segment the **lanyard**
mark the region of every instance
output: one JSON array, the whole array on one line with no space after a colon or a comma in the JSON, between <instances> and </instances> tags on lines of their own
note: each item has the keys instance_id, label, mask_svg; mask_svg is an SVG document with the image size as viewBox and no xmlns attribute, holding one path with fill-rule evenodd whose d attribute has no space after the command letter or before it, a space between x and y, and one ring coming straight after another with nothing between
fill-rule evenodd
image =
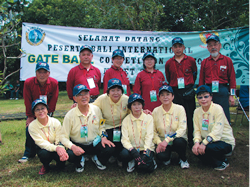
<instances>
[{"instance_id":1,"label":"lanyard","mask_svg":"<svg viewBox=\"0 0 250 187\"><path fill-rule=\"evenodd\" d=\"M173 114L170 116L171 120L169 132L170 135L172 123ZM164 127L165 133L166 135L166 127L164 115L163 116Z\"/></svg>"},{"instance_id":2,"label":"lanyard","mask_svg":"<svg viewBox=\"0 0 250 187\"><path fill-rule=\"evenodd\" d=\"M179 78L178 69L177 71L176 62L174 59L174 64L177 76L177 78ZM184 69L185 61L183 61L183 69L182 67L183 76L184 78Z\"/></svg>"},{"instance_id":3,"label":"lanyard","mask_svg":"<svg viewBox=\"0 0 250 187\"><path fill-rule=\"evenodd\" d=\"M152 89L150 90L155 90L154 86L153 77L152 78L153 74L153 72L151 77L149 74L150 73L151 75L151 73L146 71L147 75L148 75L150 80L151 80Z\"/></svg>"},{"instance_id":4,"label":"lanyard","mask_svg":"<svg viewBox=\"0 0 250 187\"><path fill-rule=\"evenodd\" d=\"M87 119L87 123L85 124L82 123L81 116L79 116L80 120L82 126L87 126L89 117L88 115ZM92 122L93 124L93 119Z\"/></svg>"},{"instance_id":5,"label":"lanyard","mask_svg":"<svg viewBox=\"0 0 250 187\"><path fill-rule=\"evenodd\" d=\"M208 121L209 123L209 113L207 119ZM203 116L203 121L205 118L204 117L204 113L202 116Z\"/></svg>"},{"instance_id":6,"label":"lanyard","mask_svg":"<svg viewBox=\"0 0 250 187\"><path fill-rule=\"evenodd\" d=\"M112 116L114 128L115 130L115 124L113 112L112 105L110 104ZM121 119L122 105L122 101L120 107L121 105L120 118L119 124L121 124ZM121 127L122 126L119 126L119 131Z\"/></svg>"},{"instance_id":7,"label":"lanyard","mask_svg":"<svg viewBox=\"0 0 250 187\"><path fill-rule=\"evenodd\" d=\"M140 148L140 143L142 132L142 128L143 122L142 120L141 127L141 128L139 140L139 146L137 146L135 137L134 128L133 122L131 118L131 115L130 118L132 125L133 135L135 144L137 149Z\"/></svg>"},{"instance_id":8,"label":"lanyard","mask_svg":"<svg viewBox=\"0 0 250 187\"><path fill-rule=\"evenodd\" d=\"M211 72L212 80L213 82L213 76L214 78L213 74L211 62L209 62ZM219 67L220 69L220 61L218 61L218 66L219 64L218 71L218 78L220 73Z\"/></svg>"},{"instance_id":9,"label":"lanyard","mask_svg":"<svg viewBox=\"0 0 250 187\"><path fill-rule=\"evenodd\" d=\"M41 129L44 134L49 142L51 142L49 140L50 132L50 128L48 126L48 137L46 134L43 129Z\"/></svg>"}]
</instances>

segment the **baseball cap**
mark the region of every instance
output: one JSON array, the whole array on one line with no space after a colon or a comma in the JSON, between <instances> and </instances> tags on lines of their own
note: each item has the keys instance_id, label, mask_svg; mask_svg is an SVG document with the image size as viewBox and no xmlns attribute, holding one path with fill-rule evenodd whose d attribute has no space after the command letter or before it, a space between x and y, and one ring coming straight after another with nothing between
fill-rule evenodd
<instances>
[{"instance_id":1,"label":"baseball cap","mask_svg":"<svg viewBox=\"0 0 250 187\"><path fill-rule=\"evenodd\" d=\"M160 96L161 91L165 91L169 92L173 94L173 90L171 86L164 85L160 87L158 95L159 94Z\"/></svg>"},{"instance_id":2,"label":"baseball cap","mask_svg":"<svg viewBox=\"0 0 250 187\"><path fill-rule=\"evenodd\" d=\"M82 91L89 91L89 90L85 85L79 84L77 85L73 88L73 96L79 95L78 94Z\"/></svg>"},{"instance_id":3,"label":"baseball cap","mask_svg":"<svg viewBox=\"0 0 250 187\"><path fill-rule=\"evenodd\" d=\"M207 40L206 38L206 42L207 44L209 40L214 40L220 42L220 40L218 36L213 34L213 35L208 36Z\"/></svg>"},{"instance_id":4,"label":"baseball cap","mask_svg":"<svg viewBox=\"0 0 250 187\"><path fill-rule=\"evenodd\" d=\"M113 87L118 86L122 89L122 93L123 93L123 89L121 81L119 79L113 78L114 79L110 79L108 82L108 90L112 88Z\"/></svg>"},{"instance_id":5,"label":"baseball cap","mask_svg":"<svg viewBox=\"0 0 250 187\"><path fill-rule=\"evenodd\" d=\"M142 58L143 62L144 61L146 57L152 57L156 60L154 61L157 61L153 52L148 52L144 53L144 54Z\"/></svg>"},{"instance_id":6,"label":"baseball cap","mask_svg":"<svg viewBox=\"0 0 250 187\"><path fill-rule=\"evenodd\" d=\"M184 45L184 40L183 42L182 38L178 37L175 37L172 41L172 46L177 43Z\"/></svg>"},{"instance_id":7,"label":"baseball cap","mask_svg":"<svg viewBox=\"0 0 250 187\"><path fill-rule=\"evenodd\" d=\"M36 67L36 71L40 69L45 69L46 71L50 71L50 69L48 63L46 62L40 61L42 62L37 62Z\"/></svg>"},{"instance_id":8,"label":"baseball cap","mask_svg":"<svg viewBox=\"0 0 250 187\"><path fill-rule=\"evenodd\" d=\"M89 45L83 45L85 46L81 46L79 53L80 54L84 49L88 49L92 54L93 52L92 46L91 48Z\"/></svg>"},{"instance_id":9,"label":"baseball cap","mask_svg":"<svg viewBox=\"0 0 250 187\"><path fill-rule=\"evenodd\" d=\"M45 101L41 99L37 99L33 101L32 104L32 109L33 113L34 111L35 106L39 104L44 104L47 108L47 105Z\"/></svg>"},{"instance_id":10,"label":"baseball cap","mask_svg":"<svg viewBox=\"0 0 250 187\"><path fill-rule=\"evenodd\" d=\"M128 103L128 104L132 104L134 102L138 100L141 100L144 104L144 100L140 94L134 93L133 94L129 96Z\"/></svg>"},{"instance_id":11,"label":"baseball cap","mask_svg":"<svg viewBox=\"0 0 250 187\"><path fill-rule=\"evenodd\" d=\"M112 54L112 58L118 56L120 56L124 58L125 56L124 57L124 52L122 50L118 49L114 50Z\"/></svg>"},{"instance_id":12,"label":"baseball cap","mask_svg":"<svg viewBox=\"0 0 250 187\"><path fill-rule=\"evenodd\" d=\"M196 92L197 95L202 92L207 92L211 94L212 93L210 87L206 85L203 85L199 86Z\"/></svg>"}]
</instances>

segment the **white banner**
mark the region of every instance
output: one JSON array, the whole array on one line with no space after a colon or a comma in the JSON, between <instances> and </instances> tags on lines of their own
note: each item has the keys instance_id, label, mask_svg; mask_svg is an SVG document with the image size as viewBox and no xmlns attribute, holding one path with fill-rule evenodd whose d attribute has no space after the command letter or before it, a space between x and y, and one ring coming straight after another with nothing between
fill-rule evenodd
<instances>
[{"instance_id":1,"label":"white banner","mask_svg":"<svg viewBox=\"0 0 250 187\"><path fill-rule=\"evenodd\" d=\"M190 56L195 57L198 69L198 78L201 61L209 56L209 52L206 48L205 42L208 35L214 33L220 37L222 45L221 53L230 57L233 59L237 80L237 85L244 84L248 84L249 66L249 58L245 57L250 53L244 54L238 48L242 47L243 42L248 42L244 47L249 47L249 43L248 38L249 34L248 28L240 28L214 31L192 32L181 33L179 32L159 32L139 31L96 29L70 27L46 25L27 23L23 23L22 30L22 41L21 48L27 55L21 59L21 65L20 80L24 81L28 78L35 75L35 67L37 62L42 61L48 62L50 67L51 72L50 76L62 82L66 81L69 70L80 63L79 58L79 50L82 45L89 45L94 49L92 63L95 67L99 68L103 76L104 72L111 67L112 63L111 57L114 50L118 48L123 50L125 54L125 59L122 67L127 73L132 84L133 84L137 75L143 68L142 61L142 57L145 52L150 51L154 52L157 59L156 68L165 73L165 62L174 55L171 49L171 42L174 37L182 37L186 48L185 53ZM235 54L239 56L239 62L231 57L231 53L234 58Z\"/></svg>"}]
</instances>

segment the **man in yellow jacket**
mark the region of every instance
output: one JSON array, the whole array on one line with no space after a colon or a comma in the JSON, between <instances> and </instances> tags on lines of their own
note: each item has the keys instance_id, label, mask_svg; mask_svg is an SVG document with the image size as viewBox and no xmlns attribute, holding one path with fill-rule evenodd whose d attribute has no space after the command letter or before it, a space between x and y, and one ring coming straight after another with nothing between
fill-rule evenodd
<instances>
[{"instance_id":1,"label":"man in yellow jacket","mask_svg":"<svg viewBox=\"0 0 250 187\"><path fill-rule=\"evenodd\" d=\"M232 129L229 123L221 106L212 102L212 93L210 88L205 85L201 85L197 90L197 95L198 101L201 106L195 110L193 119L194 123L194 145L191 151L196 155L206 164L212 165L215 170L222 170L226 169L229 165L228 161L225 156L226 154L231 153L235 146L235 140Z\"/></svg>"}]
</instances>

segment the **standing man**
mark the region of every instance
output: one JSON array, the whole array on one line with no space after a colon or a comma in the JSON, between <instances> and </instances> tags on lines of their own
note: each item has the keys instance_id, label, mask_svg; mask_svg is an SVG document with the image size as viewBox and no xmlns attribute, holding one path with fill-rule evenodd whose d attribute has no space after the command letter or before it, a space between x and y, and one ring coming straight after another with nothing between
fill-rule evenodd
<instances>
[{"instance_id":1,"label":"standing man","mask_svg":"<svg viewBox=\"0 0 250 187\"><path fill-rule=\"evenodd\" d=\"M36 66L36 76L34 77L28 78L24 83L24 87L23 92L24 102L26 109L26 114L27 118L26 123L26 137L25 150L24 154L22 158L17 161L21 163L28 161L29 158L33 158L36 154L36 148L34 140L31 137L28 131L28 127L31 122L35 119L35 117L32 111L32 102L37 99L41 99L45 101L48 106L49 110L48 109L49 115L50 116L52 116L55 110L58 97L59 90L58 85L58 81L55 79L48 76L50 76L50 72L49 65L45 62L38 62Z\"/></svg>"},{"instance_id":2,"label":"standing man","mask_svg":"<svg viewBox=\"0 0 250 187\"><path fill-rule=\"evenodd\" d=\"M199 82L199 86L203 85L205 84L209 86L212 91L213 95L213 102L222 106L228 121L230 122L229 103L234 106L234 99L233 95L235 94L236 82L235 73L232 61L229 57L225 56L220 53L221 45L219 37L215 35L210 35L206 40L208 51L210 52L210 56L202 61L201 65ZM229 93L230 90L230 95Z\"/></svg>"},{"instance_id":3,"label":"standing man","mask_svg":"<svg viewBox=\"0 0 250 187\"><path fill-rule=\"evenodd\" d=\"M94 102L97 97L98 97L99 93L99 89L101 85L101 74L99 69L91 65L91 63L93 56L93 51L91 47L87 45L85 45L80 48L79 56L80 60L80 64L70 70L68 75L67 82L67 91L69 99L73 100L73 94L72 92L75 85L81 84L86 85L89 90L90 96L90 102Z\"/></svg>"},{"instance_id":4,"label":"standing man","mask_svg":"<svg viewBox=\"0 0 250 187\"><path fill-rule=\"evenodd\" d=\"M197 77L197 68L196 64L195 59L191 57L184 54L185 47L182 38L177 37L172 40L172 49L174 53L174 57L168 60L165 65L165 70L166 78L169 84L173 88L174 96L173 103L181 105L185 108L186 113L187 117L188 141L189 147L191 148L193 144L193 113L196 107L195 100L195 92L193 88L195 81Z\"/></svg>"},{"instance_id":5,"label":"standing man","mask_svg":"<svg viewBox=\"0 0 250 187\"><path fill-rule=\"evenodd\" d=\"M67 152L69 156L69 160L67 161L74 163L76 168L76 172L84 172L84 160L85 159L81 160L84 153L93 155L91 158L97 167L97 168L101 170L105 170L106 168L105 164L113 153L115 145L107 139L107 134L105 130L105 121L102 116L100 108L96 106L89 103L90 96L89 89L84 85L79 84L74 87L73 92L73 99L77 102L77 106L71 109L65 116L63 123L60 140L63 145L68 148Z\"/></svg>"}]
</instances>

